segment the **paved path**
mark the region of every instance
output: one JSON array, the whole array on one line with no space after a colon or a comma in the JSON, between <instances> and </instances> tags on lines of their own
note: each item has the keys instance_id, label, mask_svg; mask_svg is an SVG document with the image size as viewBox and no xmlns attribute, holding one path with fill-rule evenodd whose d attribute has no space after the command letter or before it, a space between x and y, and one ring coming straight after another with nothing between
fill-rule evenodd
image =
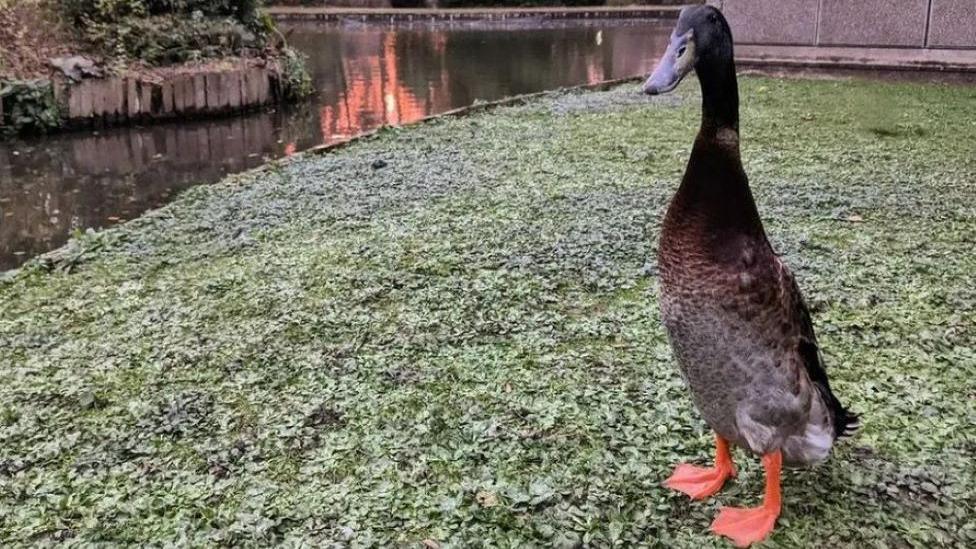
<instances>
[{"instance_id":1,"label":"paved path","mask_svg":"<svg viewBox=\"0 0 976 549\"><path fill-rule=\"evenodd\" d=\"M752 45L738 45L736 49L736 63L742 67L777 67L786 69L797 68L940 72L949 73L976 74L976 50L927 49L909 48L829 47Z\"/></svg>"}]
</instances>

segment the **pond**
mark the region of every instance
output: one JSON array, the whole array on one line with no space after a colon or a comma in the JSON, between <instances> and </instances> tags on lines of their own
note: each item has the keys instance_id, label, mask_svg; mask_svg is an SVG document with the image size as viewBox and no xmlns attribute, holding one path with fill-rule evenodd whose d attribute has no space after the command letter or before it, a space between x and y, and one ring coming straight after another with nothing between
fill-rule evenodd
<instances>
[{"instance_id":1,"label":"pond","mask_svg":"<svg viewBox=\"0 0 976 549\"><path fill-rule=\"evenodd\" d=\"M69 133L29 140L0 143L0 271L17 267L31 257L62 245L73 232L116 224L167 202L178 192L193 185L215 182L224 176L312 146L341 140L381 125L408 123L430 115L484 100L647 73L666 44L672 22L615 19L559 22L521 21L510 23L403 23L394 25L359 23L301 23L282 27L290 43L308 55L317 95L302 104L221 119Z\"/></svg>"}]
</instances>

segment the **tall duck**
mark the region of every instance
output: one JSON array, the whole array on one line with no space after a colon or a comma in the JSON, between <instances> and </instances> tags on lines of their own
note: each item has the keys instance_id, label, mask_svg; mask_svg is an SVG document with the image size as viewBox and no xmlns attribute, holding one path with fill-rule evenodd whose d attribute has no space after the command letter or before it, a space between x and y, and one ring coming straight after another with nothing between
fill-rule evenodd
<instances>
[{"instance_id":1,"label":"tall duck","mask_svg":"<svg viewBox=\"0 0 976 549\"><path fill-rule=\"evenodd\" d=\"M662 59L642 88L651 95L672 91L689 71L696 71L702 92L702 121L680 187L671 202L664 221L659 245L660 301L662 317L678 363L700 413L716 435L716 456L713 468L679 465L664 485L700 500L719 491L727 479L736 475L730 450L734 445L762 457L766 480L763 504L755 508L722 508L710 528L742 547L761 540L771 532L781 509L780 478L782 465L810 465L826 459L836 439L857 429L857 418L842 406L831 390L822 361L811 320L793 275L775 254L768 241L740 159L739 142L738 94L730 27L718 9L701 5L683 9Z\"/></svg>"}]
</instances>

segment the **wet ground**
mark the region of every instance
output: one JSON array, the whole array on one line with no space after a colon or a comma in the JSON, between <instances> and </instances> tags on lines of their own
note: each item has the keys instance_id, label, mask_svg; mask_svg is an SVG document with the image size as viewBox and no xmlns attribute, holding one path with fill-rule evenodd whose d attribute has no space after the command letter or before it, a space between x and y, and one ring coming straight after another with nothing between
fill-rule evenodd
<instances>
[{"instance_id":1,"label":"wet ground","mask_svg":"<svg viewBox=\"0 0 976 549\"><path fill-rule=\"evenodd\" d=\"M215 182L226 174L251 168L271 159L316 145L340 140L380 125L409 123L428 115L484 100L647 73L666 43L670 22L608 20L590 21L439 24L299 24L284 27L289 42L307 54L318 95L304 104L223 119L71 133L25 141L0 143L0 270L16 267L31 257L62 245L73 232L118 223L167 202L176 193L196 184Z\"/></svg>"}]
</instances>

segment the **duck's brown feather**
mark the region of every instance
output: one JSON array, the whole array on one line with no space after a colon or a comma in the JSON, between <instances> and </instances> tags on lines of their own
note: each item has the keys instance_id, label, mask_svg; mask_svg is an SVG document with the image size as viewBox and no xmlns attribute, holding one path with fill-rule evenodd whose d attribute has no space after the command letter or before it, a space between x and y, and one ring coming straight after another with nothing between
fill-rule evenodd
<instances>
[{"instance_id":1,"label":"duck's brown feather","mask_svg":"<svg viewBox=\"0 0 976 549\"><path fill-rule=\"evenodd\" d=\"M729 129L711 133L703 130L696 141L686 173L664 220L659 250L662 315L677 358L697 404L708 424L726 439L760 454L781 448L788 463L806 463L823 459L829 450L839 416L835 408L843 410L830 391L820 359L810 317L792 274L774 253L766 237L739 158L737 133Z\"/></svg>"}]
</instances>

